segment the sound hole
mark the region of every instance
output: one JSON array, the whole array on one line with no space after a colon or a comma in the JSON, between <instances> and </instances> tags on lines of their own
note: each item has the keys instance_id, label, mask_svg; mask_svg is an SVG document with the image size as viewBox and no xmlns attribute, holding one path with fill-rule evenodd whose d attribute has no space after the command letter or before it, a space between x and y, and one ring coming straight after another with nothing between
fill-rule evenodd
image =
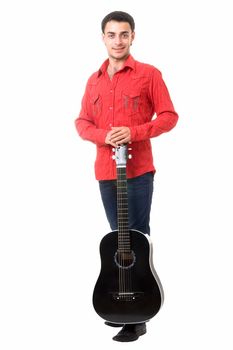
<instances>
[{"instance_id":1,"label":"sound hole","mask_svg":"<svg viewBox=\"0 0 233 350\"><path fill-rule=\"evenodd\" d=\"M114 258L115 262L118 267L123 269L127 269L131 268L134 264L136 260L136 257L134 252L132 251L120 251L118 250L115 254Z\"/></svg>"}]
</instances>

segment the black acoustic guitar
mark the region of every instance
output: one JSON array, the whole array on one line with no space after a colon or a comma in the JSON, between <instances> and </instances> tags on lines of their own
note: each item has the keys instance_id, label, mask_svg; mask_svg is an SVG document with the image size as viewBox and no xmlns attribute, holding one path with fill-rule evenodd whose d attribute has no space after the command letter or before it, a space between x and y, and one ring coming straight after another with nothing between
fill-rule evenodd
<instances>
[{"instance_id":1,"label":"black acoustic guitar","mask_svg":"<svg viewBox=\"0 0 233 350\"><path fill-rule=\"evenodd\" d=\"M103 237L100 244L101 270L93 292L93 306L98 315L107 321L114 323L138 323L147 321L157 314L162 305L164 297L162 286L153 266L152 255L152 244L148 235L128 227L128 202L127 189L126 166L128 156L127 145L120 145L115 151L115 156L117 171L117 194L118 216L118 230L109 233Z\"/></svg>"}]
</instances>

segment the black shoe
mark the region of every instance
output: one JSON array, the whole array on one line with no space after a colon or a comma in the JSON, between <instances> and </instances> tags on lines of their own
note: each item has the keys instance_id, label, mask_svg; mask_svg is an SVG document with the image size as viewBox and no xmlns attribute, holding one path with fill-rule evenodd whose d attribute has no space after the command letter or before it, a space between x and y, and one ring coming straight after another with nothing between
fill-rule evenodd
<instances>
[{"instance_id":1,"label":"black shoe","mask_svg":"<svg viewBox=\"0 0 233 350\"><path fill-rule=\"evenodd\" d=\"M137 340L139 337L140 336L146 333L146 324L144 323L141 323L137 324L126 324L122 329L117 335L113 337L113 340L121 342L129 342Z\"/></svg>"},{"instance_id":2,"label":"black shoe","mask_svg":"<svg viewBox=\"0 0 233 350\"><path fill-rule=\"evenodd\" d=\"M125 325L123 324L118 323L114 323L106 321L104 322L106 326L107 325L113 327L122 327Z\"/></svg>"}]
</instances>

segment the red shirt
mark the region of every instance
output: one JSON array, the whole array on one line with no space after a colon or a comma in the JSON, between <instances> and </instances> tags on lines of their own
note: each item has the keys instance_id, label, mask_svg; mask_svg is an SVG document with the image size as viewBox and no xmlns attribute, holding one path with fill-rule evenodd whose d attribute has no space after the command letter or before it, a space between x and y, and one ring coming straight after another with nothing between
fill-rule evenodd
<instances>
[{"instance_id":1,"label":"red shirt","mask_svg":"<svg viewBox=\"0 0 233 350\"><path fill-rule=\"evenodd\" d=\"M82 100L82 107L79 116L75 121L76 128L79 134L84 140L88 140L96 144L97 150L97 155L95 163L95 174L97 180L103 180L116 179L116 166L115 162L112 158L112 146L105 144L105 139L112 126L126 126L130 128L132 145L130 145L132 157L127 163L127 177L130 178L138 176L151 171L155 171L153 160L150 138L157 136L172 129L177 124L178 116L175 111L167 89L159 70L150 65L138 62L130 55L125 62L123 68L114 74L111 81L106 70L110 61L106 60L98 71L93 74L88 80L85 93ZM156 118L152 119L155 114Z\"/></svg>"}]
</instances>

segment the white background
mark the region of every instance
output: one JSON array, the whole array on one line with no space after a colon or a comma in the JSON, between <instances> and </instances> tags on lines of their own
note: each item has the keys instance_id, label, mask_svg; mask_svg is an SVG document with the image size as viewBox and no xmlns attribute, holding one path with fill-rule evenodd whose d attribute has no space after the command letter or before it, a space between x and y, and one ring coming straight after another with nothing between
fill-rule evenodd
<instances>
[{"instance_id":1,"label":"white background","mask_svg":"<svg viewBox=\"0 0 233 350\"><path fill-rule=\"evenodd\" d=\"M139 349L154 345L156 349L232 349L232 239L232 79L232 17L229 0L189 0L132 1L55 1L51 0L25 1L2 0L0 7L0 182L0 285L0 346L2 350L12 349L69 350L94 347L105 349L121 347ZM100 22L107 13L114 10L121 10L130 12L136 20L136 38L131 51L135 59L152 64L161 70L180 119L174 130L153 140L154 157L157 170L151 220L152 238L154 245L154 263L165 289L165 303L162 310L148 325L148 334L140 338L138 342L122 345L111 340L117 330L105 326L93 309L91 301L93 288L100 269L98 246L103 235L109 232L94 175L95 146L78 138L73 121L78 115L86 81L90 74L97 70L107 55L101 40Z\"/></svg>"}]
</instances>

